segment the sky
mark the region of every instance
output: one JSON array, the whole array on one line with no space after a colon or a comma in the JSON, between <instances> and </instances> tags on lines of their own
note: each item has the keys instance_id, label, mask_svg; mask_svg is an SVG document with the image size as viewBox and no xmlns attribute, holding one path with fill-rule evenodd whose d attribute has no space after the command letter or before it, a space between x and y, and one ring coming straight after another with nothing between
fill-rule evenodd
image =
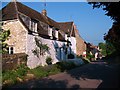
<instances>
[{"instance_id":1,"label":"sky","mask_svg":"<svg viewBox=\"0 0 120 90\"><path fill-rule=\"evenodd\" d=\"M111 18L105 15L105 11L103 11L103 10L99 8L100 9L93 9L91 4L90 6L87 2L46 2L46 7L44 6L44 2L21 2L24 4L39 12L40 12L45 8L47 11L47 16L58 22L65 22L74 21L75 25L76 25L80 35L85 41L93 44L96 45L100 42L104 42L103 38L104 34L108 32L108 30L111 28L113 21L110 19ZM2 2L2 7L3 7L9 2Z\"/></svg>"}]
</instances>

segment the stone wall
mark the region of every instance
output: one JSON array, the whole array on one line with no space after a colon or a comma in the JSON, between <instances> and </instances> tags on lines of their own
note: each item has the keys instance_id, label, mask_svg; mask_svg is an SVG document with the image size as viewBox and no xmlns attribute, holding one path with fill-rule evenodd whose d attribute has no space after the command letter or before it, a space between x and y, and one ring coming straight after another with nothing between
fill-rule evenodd
<instances>
[{"instance_id":1,"label":"stone wall","mask_svg":"<svg viewBox=\"0 0 120 90\"><path fill-rule=\"evenodd\" d=\"M80 36L78 30L76 28L75 32L76 38L76 54L78 55L82 55L85 50L86 52L86 45L84 41Z\"/></svg>"},{"instance_id":2,"label":"stone wall","mask_svg":"<svg viewBox=\"0 0 120 90\"><path fill-rule=\"evenodd\" d=\"M18 65L22 64L26 64L27 60L27 55L24 53L21 53L17 54L3 54L2 57L2 70L11 70L17 68Z\"/></svg>"},{"instance_id":3,"label":"stone wall","mask_svg":"<svg viewBox=\"0 0 120 90\"><path fill-rule=\"evenodd\" d=\"M27 39L26 34L27 36L27 31L18 19L14 20L12 20L4 21L4 23L2 27L4 30L10 30L10 34L11 33L9 38L6 42L7 44L12 46L14 50L14 53L25 53L26 51L26 43Z\"/></svg>"}]
</instances>

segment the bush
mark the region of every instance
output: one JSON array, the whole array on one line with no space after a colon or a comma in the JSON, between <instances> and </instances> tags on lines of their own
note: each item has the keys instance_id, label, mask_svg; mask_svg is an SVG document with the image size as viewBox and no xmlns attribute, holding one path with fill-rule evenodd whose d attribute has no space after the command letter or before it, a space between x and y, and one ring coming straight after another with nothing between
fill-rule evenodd
<instances>
[{"instance_id":1,"label":"bush","mask_svg":"<svg viewBox=\"0 0 120 90\"><path fill-rule=\"evenodd\" d=\"M90 60L88 59L82 59L85 64L91 63L90 62Z\"/></svg>"},{"instance_id":2,"label":"bush","mask_svg":"<svg viewBox=\"0 0 120 90\"><path fill-rule=\"evenodd\" d=\"M17 81L18 76L19 78L23 78L26 74L29 69L27 68L28 67L23 64L21 64L21 65L16 68L18 69L10 70L2 71L2 80L3 84L7 85L10 84L8 85L15 84ZM8 84L8 82L9 82L9 83Z\"/></svg>"},{"instance_id":3,"label":"bush","mask_svg":"<svg viewBox=\"0 0 120 90\"><path fill-rule=\"evenodd\" d=\"M52 63L52 59L49 55L46 59L46 63L49 65L53 64Z\"/></svg>"},{"instance_id":4,"label":"bush","mask_svg":"<svg viewBox=\"0 0 120 90\"><path fill-rule=\"evenodd\" d=\"M76 57L72 54L68 54L68 59L74 59Z\"/></svg>"},{"instance_id":5,"label":"bush","mask_svg":"<svg viewBox=\"0 0 120 90\"><path fill-rule=\"evenodd\" d=\"M56 63L56 67L60 69L62 72L68 70L69 70L76 67L76 66L73 62L69 62L63 61L62 62L58 62Z\"/></svg>"},{"instance_id":6,"label":"bush","mask_svg":"<svg viewBox=\"0 0 120 90\"><path fill-rule=\"evenodd\" d=\"M40 66L36 68L30 70L30 72L36 76L37 78L41 78L47 76L48 76L48 72L41 67Z\"/></svg>"},{"instance_id":7,"label":"bush","mask_svg":"<svg viewBox=\"0 0 120 90\"><path fill-rule=\"evenodd\" d=\"M22 77L26 75L29 69L28 67L23 64L22 64L18 66L16 70L15 68L15 71L18 77Z\"/></svg>"},{"instance_id":8,"label":"bush","mask_svg":"<svg viewBox=\"0 0 120 90\"><path fill-rule=\"evenodd\" d=\"M87 59L92 60L90 59L94 58L94 55L92 55L88 53L87 54Z\"/></svg>"}]
</instances>

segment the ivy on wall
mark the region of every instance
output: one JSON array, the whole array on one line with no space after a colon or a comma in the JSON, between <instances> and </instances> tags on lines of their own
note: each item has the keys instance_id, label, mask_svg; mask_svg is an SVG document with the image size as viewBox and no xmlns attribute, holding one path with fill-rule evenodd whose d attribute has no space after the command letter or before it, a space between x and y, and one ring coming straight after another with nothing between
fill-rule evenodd
<instances>
[{"instance_id":1,"label":"ivy on wall","mask_svg":"<svg viewBox=\"0 0 120 90\"><path fill-rule=\"evenodd\" d=\"M32 51L34 54L35 55L38 57L42 55L42 56L46 54L44 53L49 51L49 48L47 44L43 44L40 39L39 40L36 36L35 39L36 45L37 47L33 50Z\"/></svg>"},{"instance_id":2,"label":"ivy on wall","mask_svg":"<svg viewBox=\"0 0 120 90\"><path fill-rule=\"evenodd\" d=\"M8 39L8 38L10 34L10 30L3 30L0 24L0 45L1 49L0 47L0 53L7 53L7 50L8 44L4 42ZM1 46L2 46L2 47L1 48Z\"/></svg>"}]
</instances>

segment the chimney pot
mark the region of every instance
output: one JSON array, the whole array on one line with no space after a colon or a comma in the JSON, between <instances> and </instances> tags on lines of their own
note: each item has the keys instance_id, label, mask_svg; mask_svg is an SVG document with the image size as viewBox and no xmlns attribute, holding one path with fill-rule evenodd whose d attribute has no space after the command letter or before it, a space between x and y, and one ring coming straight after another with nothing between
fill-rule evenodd
<instances>
[{"instance_id":1,"label":"chimney pot","mask_svg":"<svg viewBox=\"0 0 120 90\"><path fill-rule=\"evenodd\" d=\"M44 8L44 10L42 10L42 15L47 16L47 12Z\"/></svg>"}]
</instances>

